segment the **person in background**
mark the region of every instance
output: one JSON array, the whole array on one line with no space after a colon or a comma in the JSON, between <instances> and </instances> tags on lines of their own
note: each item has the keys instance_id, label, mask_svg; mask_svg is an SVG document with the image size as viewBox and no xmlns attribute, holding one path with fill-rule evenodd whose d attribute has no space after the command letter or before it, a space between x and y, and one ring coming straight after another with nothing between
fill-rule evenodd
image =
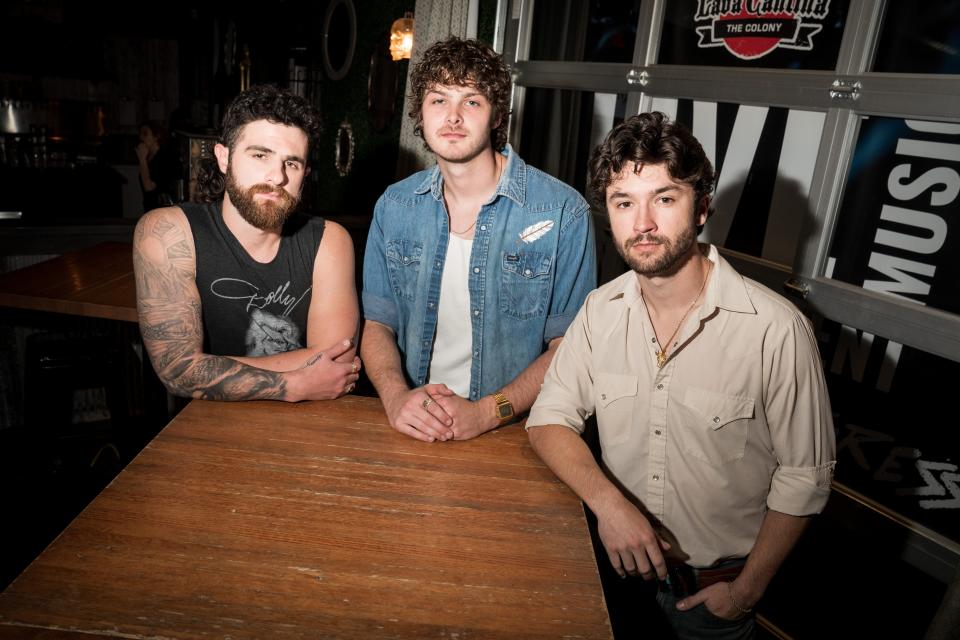
<instances>
[{"instance_id":1,"label":"person in background","mask_svg":"<svg viewBox=\"0 0 960 640\"><path fill-rule=\"evenodd\" d=\"M591 217L585 199L572 188L526 164L506 142L511 80L502 58L485 43L452 37L429 47L411 75L413 105L408 115L416 120L416 130L436 157L437 164L389 187L377 202L365 250L362 303L365 320L361 349L368 375L382 401L391 425L401 433L426 441L472 438L510 421L532 405L546 368L570 321L596 281L595 247Z\"/></svg>"},{"instance_id":2,"label":"person in background","mask_svg":"<svg viewBox=\"0 0 960 640\"><path fill-rule=\"evenodd\" d=\"M270 86L259 86L238 95L224 115L221 141L214 147L216 162L197 181L205 202L153 209L140 219L134 235L134 257L139 321L144 343L158 377L173 395L221 400L273 399L291 401L334 398L352 390L361 364L354 351L359 319L352 242L344 227L321 218L295 213L309 169L307 162L310 145L320 129L320 118L306 100Z\"/></svg>"},{"instance_id":3,"label":"person in background","mask_svg":"<svg viewBox=\"0 0 960 640\"><path fill-rule=\"evenodd\" d=\"M135 149L138 158L139 176L143 198L144 212L163 206L175 204L179 200L177 186L179 181L183 179L181 164L176 150L168 145L166 130L161 123L151 121L141 124L139 131L140 142Z\"/></svg>"},{"instance_id":4,"label":"person in background","mask_svg":"<svg viewBox=\"0 0 960 640\"><path fill-rule=\"evenodd\" d=\"M656 112L633 116L613 129L591 157L589 188L596 204L606 209L616 245L631 270L591 293L560 345L526 425L533 447L554 472L576 492L595 514L603 547L616 573L660 581L657 600L679 638L742 638L754 635L753 608L814 515L822 510L829 496L836 446L829 401L815 339L809 321L786 299L737 273L713 246L697 244L697 232L706 223L715 173L699 142L681 125ZM596 413L602 462L599 466L581 437L585 419Z\"/></svg>"}]
</instances>

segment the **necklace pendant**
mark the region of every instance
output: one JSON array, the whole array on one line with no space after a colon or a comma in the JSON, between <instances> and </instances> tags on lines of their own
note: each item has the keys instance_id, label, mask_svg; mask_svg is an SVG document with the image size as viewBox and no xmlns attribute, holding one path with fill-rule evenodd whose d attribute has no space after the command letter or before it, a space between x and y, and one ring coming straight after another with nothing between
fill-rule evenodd
<instances>
[{"instance_id":1,"label":"necklace pendant","mask_svg":"<svg viewBox=\"0 0 960 640\"><path fill-rule=\"evenodd\" d=\"M667 358L665 350L661 350L656 353L656 357L657 363L658 368L661 368L666 364Z\"/></svg>"}]
</instances>

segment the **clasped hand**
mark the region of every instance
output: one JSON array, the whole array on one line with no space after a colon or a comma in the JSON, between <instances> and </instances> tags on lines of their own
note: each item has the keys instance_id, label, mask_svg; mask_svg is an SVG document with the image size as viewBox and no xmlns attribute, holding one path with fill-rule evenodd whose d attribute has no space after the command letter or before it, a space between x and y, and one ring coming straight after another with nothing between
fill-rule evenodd
<instances>
[{"instance_id":1,"label":"clasped hand","mask_svg":"<svg viewBox=\"0 0 960 640\"><path fill-rule=\"evenodd\" d=\"M479 401L473 402L456 394L444 384L428 384L402 394L386 408L391 424L395 429L411 437L427 442L470 439L487 431L497 425L491 408L489 417Z\"/></svg>"}]
</instances>

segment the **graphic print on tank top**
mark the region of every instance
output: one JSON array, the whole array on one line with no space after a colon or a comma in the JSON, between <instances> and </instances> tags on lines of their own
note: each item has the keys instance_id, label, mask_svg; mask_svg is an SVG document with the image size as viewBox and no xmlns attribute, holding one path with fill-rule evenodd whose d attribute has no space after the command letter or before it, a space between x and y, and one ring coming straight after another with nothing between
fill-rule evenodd
<instances>
[{"instance_id":1,"label":"graphic print on tank top","mask_svg":"<svg viewBox=\"0 0 960 640\"><path fill-rule=\"evenodd\" d=\"M267 356L305 347L300 328L288 316L310 292L312 287L308 287L298 295L288 291L291 285L288 281L264 295L259 287L252 283L236 278L219 278L211 283L210 290L213 295L219 298L237 301L236 313L249 315L249 323L245 336L246 356Z\"/></svg>"}]
</instances>

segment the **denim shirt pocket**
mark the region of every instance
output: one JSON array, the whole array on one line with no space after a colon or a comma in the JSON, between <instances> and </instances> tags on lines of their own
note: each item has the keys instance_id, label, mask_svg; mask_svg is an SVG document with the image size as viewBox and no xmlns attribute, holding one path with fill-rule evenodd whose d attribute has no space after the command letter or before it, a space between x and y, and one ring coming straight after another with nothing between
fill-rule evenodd
<instances>
[{"instance_id":1,"label":"denim shirt pocket","mask_svg":"<svg viewBox=\"0 0 960 640\"><path fill-rule=\"evenodd\" d=\"M546 311L550 291L551 273L553 261L552 255L541 252L521 251L516 253L503 252L502 259L500 294L500 308L502 313L515 318L523 320L544 315Z\"/></svg>"},{"instance_id":2,"label":"denim shirt pocket","mask_svg":"<svg viewBox=\"0 0 960 640\"><path fill-rule=\"evenodd\" d=\"M755 415L755 402L753 398L725 394L704 389L690 387L686 389L682 400L678 404L682 413L684 423L678 434L681 447L693 456L713 465L720 465L737 461L743 457L750 421Z\"/></svg>"},{"instance_id":3,"label":"denim shirt pocket","mask_svg":"<svg viewBox=\"0 0 960 640\"><path fill-rule=\"evenodd\" d=\"M390 281L395 294L400 298L412 301L415 297L423 251L423 243L405 239L387 241L386 247L386 255Z\"/></svg>"}]
</instances>

